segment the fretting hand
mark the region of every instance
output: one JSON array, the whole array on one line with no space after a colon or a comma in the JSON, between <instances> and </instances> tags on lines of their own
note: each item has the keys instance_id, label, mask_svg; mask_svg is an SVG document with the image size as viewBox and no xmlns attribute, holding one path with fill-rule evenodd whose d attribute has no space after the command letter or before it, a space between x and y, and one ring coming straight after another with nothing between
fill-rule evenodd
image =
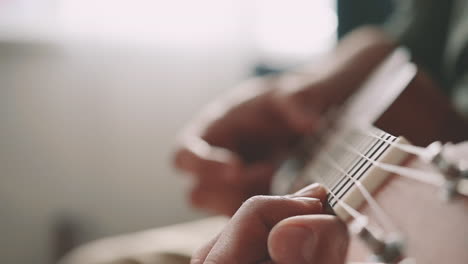
<instances>
[{"instance_id":1,"label":"fretting hand","mask_svg":"<svg viewBox=\"0 0 468 264\"><path fill-rule=\"evenodd\" d=\"M206 108L199 117L193 120L181 136L180 143L175 155L175 166L191 175L195 180L189 196L192 206L231 216L247 198L252 196L269 193L272 176L279 165L290 153L295 144L305 134L313 132L321 115L332 105L340 103L359 86L369 73L393 48L393 44L375 30L366 29L357 32L342 41L334 53L322 64L310 69L305 69L277 76L256 79L246 82L231 93L218 100Z\"/></svg>"},{"instance_id":2,"label":"fretting hand","mask_svg":"<svg viewBox=\"0 0 468 264\"><path fill-rule=\"evenodd\" d=\"M349 237L345 225L333 216L322 214L322 202L326 197L326 192L320 185L312 185L292 195L286 196L255 196L244 203L232 218L221 233L201 248L193 255L191 264L215 263L232 264L250 263L255 264L311 264L316 263L339 264L345 263Z\"/></svg>"}]
</instances>

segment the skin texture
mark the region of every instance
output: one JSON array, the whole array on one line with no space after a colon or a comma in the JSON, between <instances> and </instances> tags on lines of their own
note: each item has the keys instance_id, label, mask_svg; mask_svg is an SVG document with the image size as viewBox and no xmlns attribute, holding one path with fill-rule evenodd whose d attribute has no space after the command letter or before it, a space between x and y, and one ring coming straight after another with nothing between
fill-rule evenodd
<instances>
[{"instance_id":1,"label":"skin texture","mask_svg":"<svg viewBox=\"0 0 468 264\"><path fill-rule=\"evenodd\" d=\"M288 264L292 263L299 264L324 263L331 264L344 264L349 238L345 225L333 216L322 214L322 202L326 197L326 191L320 185L312 185L292 195L284 196L255 196L246 201L235 214L222 232L196 252L192 257L191 264L216 263L231 264L244 263L267 264L265 263Z\"/></svg>"},{"instance_id":2,"label":"skin texture","mask_svg":"<svg viewBox=\"0 0 468 264\"><path fill-rule=\"evenodd\" d=\"M233 215L243 202L252 196L269 194L272 176L281 163L291 152L302 137L315 131L319 125L320 117L332 106L340 103L359 86L374 67L394 48L394 44L376 29L363 29L344 39L330 56L317 66L300 68L285 74L249 80L205 108L186 128L181 134L178 146L174 156L174 164L194 181L187 196L192 205L218 214Z\"/></svg>"},{"instance_id":3,"label":"skin texture","mask_svg":"<svg viewBox=\"0 0 468 264\"><path fill-rule=\"evenodd\" d=\"M175 166L185 172L193 181L188 197L192 206L233 217L223 231L194 255L192 263L221 263L225 264L246 263L268 263L287 264L316 263L339 264L344 263L348 241L348 236L345 226L333 216L323 214L321 205L326 193L318 186L289 196L255 196L269 194L273 174L284 159L288 157L303 136L313 133L319 128L322 115L334 105L338 105L357 89L370 73L394 48L395 44L376 29L363 29L344 39L330 56L316 66L297 69L285 74L249 80L206 107L182 132L174 158Z\"/></svg>"}]
</instances>

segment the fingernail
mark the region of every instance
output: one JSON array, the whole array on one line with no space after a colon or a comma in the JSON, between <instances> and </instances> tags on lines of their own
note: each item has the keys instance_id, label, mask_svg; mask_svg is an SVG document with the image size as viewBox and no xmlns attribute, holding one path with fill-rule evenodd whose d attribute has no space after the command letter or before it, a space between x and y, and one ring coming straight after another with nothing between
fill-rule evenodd
<instances>
[{"instance_id":1,"label":"fingernail","mask_svg":"<svg viewBox=\"0 0 468 264\"><path fill-rule=\"evenodd\" d=\"M323 206L321 201L319 200L321 199L306 197L292 197L293 200L301 201L307 203L308 206L310 206L310 212L313 213L321 213L323 209Z\"/></svg>"},{"instance_id":2,"label":"fingernail","mask_svg":"<svg viewBox=\"0 0 468 264\"><path fill-rule=\"evenodd\" d=\"M317 235L312 232L308 229L302 227L296 226L290 226L286 227L283 227L282 236L286 245L289 249L290 262L298 264L305 263L312 263L315 257L318 243Z\"/></svg>"},{"instance_id":3,"label":"fingernail","mask_svg":"<svg viewBox=\"0 0 468 264\"><path fill-rule=\"evenodd\" d=\"M292 197L301 196L312 197L320 199L322 203L324 206L327 202L327 192L325 188L321 185L317 183L314 183L300 190L292 195Z\"/></svg>"},{"instance_id":4,"label":"fingernail","mask_svg":"<svg viewBox=\"0 0 468 264\"><path fill-rule=\"evenodd\" d=\"M312 196L317 195L319 191L319 188L320 184L316 183L309 185L305 187L293 194L293 196L305 196L303 195Z\"/></svg>"},{"instance_id":5,"label":"fingernail","mask_svg":"<svg viewBox=\"0 0 468 264\"><path fill-rule=\"evenodd\" d=\"M320 200L316 198L306 197L292 197L292 199L300 201L302 201L310 203L320 203Z\"/></svg>"}]
</instances>

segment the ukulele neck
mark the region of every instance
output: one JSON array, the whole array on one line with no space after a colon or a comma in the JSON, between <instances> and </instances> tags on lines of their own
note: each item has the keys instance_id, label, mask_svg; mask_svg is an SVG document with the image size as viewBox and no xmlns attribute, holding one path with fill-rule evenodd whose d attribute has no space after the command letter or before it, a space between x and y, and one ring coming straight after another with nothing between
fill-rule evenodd
<instances>
[{"instance_id":1,"label":"ukulele neck","mask_svg":"<svg viewBox=\"0 0 468 264\"><path fill-rule=\"evenodd\" d=\"M320 148L310 163L306 165L299 179L301 185L316 182L321 183L329 189L330 194L328 200L330 206L334 209L335 213L346 220L349 216L342 207L344 203L357 210L366 199L357 185L361 185L372 193L381 186L389 174L374 164L378 163L393 164L397 165L404 161L409 155L392 146L393 143L403 144L408 142L403 138L394 136L373 127L370 131L365 131L357 129L346 129L334 132L324 139L324 143L320 144Z\"/></svg>"}]
</instances>

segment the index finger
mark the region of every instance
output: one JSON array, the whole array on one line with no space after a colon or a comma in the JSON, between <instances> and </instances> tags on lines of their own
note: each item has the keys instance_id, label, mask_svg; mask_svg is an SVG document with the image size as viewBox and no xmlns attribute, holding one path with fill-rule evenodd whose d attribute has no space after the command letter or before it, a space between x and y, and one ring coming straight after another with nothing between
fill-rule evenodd
<instances>
[{"instance_id":1,"label":"index finger","mask_svg":"<svg viewBox=\"0 0 468 264\"><path fill-rule=\"evenodd\" d=\"M214 263L260 263L269 259L267 245L268 236L271 229L278 222L286 218L297 215L316 214L322 212L322 205L319 199L303 197L297 197L287 196L283 197L273 196L257 196L248 200L233 217L224 231L215 244L206 258L207 262L211 261Z\"/></svg>"}]
</instances>

